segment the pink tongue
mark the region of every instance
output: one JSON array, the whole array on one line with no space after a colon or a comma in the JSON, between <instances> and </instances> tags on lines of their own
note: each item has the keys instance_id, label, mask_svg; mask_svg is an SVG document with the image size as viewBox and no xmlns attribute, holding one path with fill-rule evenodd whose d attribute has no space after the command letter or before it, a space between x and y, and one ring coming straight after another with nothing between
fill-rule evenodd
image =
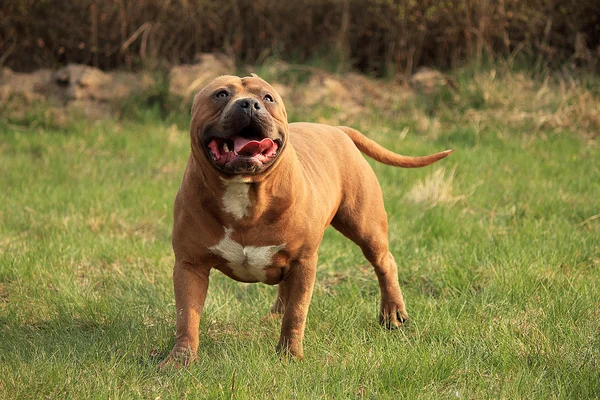
<instances>
[{"instance_id":1,"label":"pink tongue","mask_svg":"<svg viewBox=\"0 0 600 400\"><path fill-rule=\"evenodd\" d=\"M237 153L246 155L248 154L253 155L262 153L266 150L272 147L274 143L271 139L267 138L260 141L238 137L234 139L234 149Z\"/></svg>"}]
</instances>

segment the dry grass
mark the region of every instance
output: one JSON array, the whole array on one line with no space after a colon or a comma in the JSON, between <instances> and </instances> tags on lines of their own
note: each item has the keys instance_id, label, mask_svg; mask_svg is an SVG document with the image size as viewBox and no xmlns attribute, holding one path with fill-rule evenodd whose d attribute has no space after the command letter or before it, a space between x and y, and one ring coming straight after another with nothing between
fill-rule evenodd
<instances>
[{"instance_id":1,"label":"dry grass","mask_svg":"<svg viewBox=\"0 0 600 400\"><path fill-rule=\"evenodd\" d=\"M4 1L0 7L0 62L18 70L76 62L97 66L104 69L130 68L167 63L191 62L198 52L219 51L235 57L237 61L251 62L262 61L272 55L305 61L325 54L337 69L347 69L349 64L365 72L383 74L391 72L409 75L421 65L452 66L499 56L510 56L520 52L542 58L548 63L570 59L593 67L598 65L596 17L600 12L597 0L570 2L554 0L501 1L478 0L399 2L377 0L366 3L359 0L313 0L301 2L237 1L196 0L188 1L153 0L128 1L122 0L89 0L65 2L58 0Z\"/></svg>"},{"instance_id":2,"label":"dry grass","mask_svg":"<svg viewBox=\"0 0 600 400\"><path fill-rule=\"evenodd\" d=\"M600 133L600 97L593 94L593 88L585 87L585 80L558 75L541 81L536 80L524 72L498 73L495 68L490 71L478 74L469 82L463 84L456 100L457 104L466 101L459 96L477 96L482 105L468 109L464 116L474 122L492 124L506 124L513 128L529 126L532 131L526 133L536 133L549 130L570 130L578 133L587 138L596 138ZM597 88L597 84L591 85Z\"/></svg>"},{"instance_id":3,"label":"dry grass","mask_svg":"<svg viewBox=\"0 0 600 400\"><path fill-rule=\"evenodd\" d=\"M451 207L459 201L467 198L463 195L454 195L452 186L455 174L455 169L451 170L446 176L446 168L438 168L423 180L418 182L414 185L406 196L407 199L412 202L422 204L428 208L436 207L441 205Z\"/></svg>"}]
</instances>

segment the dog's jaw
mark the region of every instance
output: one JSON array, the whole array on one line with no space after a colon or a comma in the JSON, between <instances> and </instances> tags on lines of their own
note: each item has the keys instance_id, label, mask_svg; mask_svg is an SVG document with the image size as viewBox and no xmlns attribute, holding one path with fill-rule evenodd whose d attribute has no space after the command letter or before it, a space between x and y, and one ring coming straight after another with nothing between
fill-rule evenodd
<instances>
[{"instance_id":1,"label":"dog's jaw","mask_svg":"<svg viewBox=\"0 0 600 400\"><path fill-rule=\"evenodd\" d=\"M210 161L214 167L228 174L242 174L253 175L261 172L273 163L280 153L283 147L283 139L273 139L268 138L256 139L247 138L239 135L235 135L227 139L213 138L205 145L205 149Z\"/></svg>"}]
</instances>

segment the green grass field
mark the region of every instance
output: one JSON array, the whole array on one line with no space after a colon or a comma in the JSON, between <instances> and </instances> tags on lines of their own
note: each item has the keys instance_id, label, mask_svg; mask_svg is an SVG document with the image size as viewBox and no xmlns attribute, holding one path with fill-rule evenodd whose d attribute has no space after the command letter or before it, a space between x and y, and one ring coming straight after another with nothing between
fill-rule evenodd
<instances>
[{"instance_id":1,"label":"green grass field","mask_svg":"<svg viewBox=\"0 0 600 400\"><path fill-rule=\"evenodd\" d=\"M357 247L330 228L321 246L317 282L310 309L302 362L279 360L274 350L279 334L279 322L262 320L274 298L277 287L237 283L214 271L201 324L199 362L188 369L158 372L157 365L174 343L175 310L171 279L173 259L170 243L172 204L187 158L190 142L184 124L161 119L150 109L129 120L72 123L58 128L33 118L23 123L2 119L0 124L0 398L277 398L281 399L350 398L600 398L600 151L598 143L598 111L581 104L598 104L598 81L565 88L557 83L521 79L518 75L494 76L489 72L457 75L458 88L390 103L390 109L366 112L354 121L336 121L336 109L289 110L293 120L323 120L353 124L390 149L414 156L452 147L458 149L451 157L422 170L397 169L371 162L383 186L390 227L390 242L411 320L401 331L387 331L377 324L379 293L375 275Z\"/></svg>"}]
</instances>

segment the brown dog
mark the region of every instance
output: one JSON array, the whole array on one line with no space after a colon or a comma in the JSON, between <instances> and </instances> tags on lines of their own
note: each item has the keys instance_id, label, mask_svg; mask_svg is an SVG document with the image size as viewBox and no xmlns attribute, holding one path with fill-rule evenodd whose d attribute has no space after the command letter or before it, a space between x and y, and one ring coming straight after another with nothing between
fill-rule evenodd
<instances>
[{"instance_id":1,"label":"brown dog","mask_svg":"<svg viewBox=\"0 0 600 400\"><path fill-rule=\"evenodd\" d=\"M390 328L399 326L408 318L398 280L396 263L388 250L387 218L380 188L374 172L358 150L385 164L409 168L426 166L450 154L450 150L423 157L406 157L387 150L352 128L306 123L288 124L286 111L281 98L267 82L254 75L250 77L221 76L210 83L196 95L192 109L191 135L191 152L174 207L173 247L176 259L173 274L177 317L175 346L161 365L186 365L197 356L199 322L207 291L210 270L214 268L238 281L278 284L278 294L270 313L283 314L282 327L277 350L285 355L303 357L302 342L307 314L315 280L318 248L326 228L330 224L358 245L375 270L381 290L380 323Z\"/></svg>"}]
</instances>

